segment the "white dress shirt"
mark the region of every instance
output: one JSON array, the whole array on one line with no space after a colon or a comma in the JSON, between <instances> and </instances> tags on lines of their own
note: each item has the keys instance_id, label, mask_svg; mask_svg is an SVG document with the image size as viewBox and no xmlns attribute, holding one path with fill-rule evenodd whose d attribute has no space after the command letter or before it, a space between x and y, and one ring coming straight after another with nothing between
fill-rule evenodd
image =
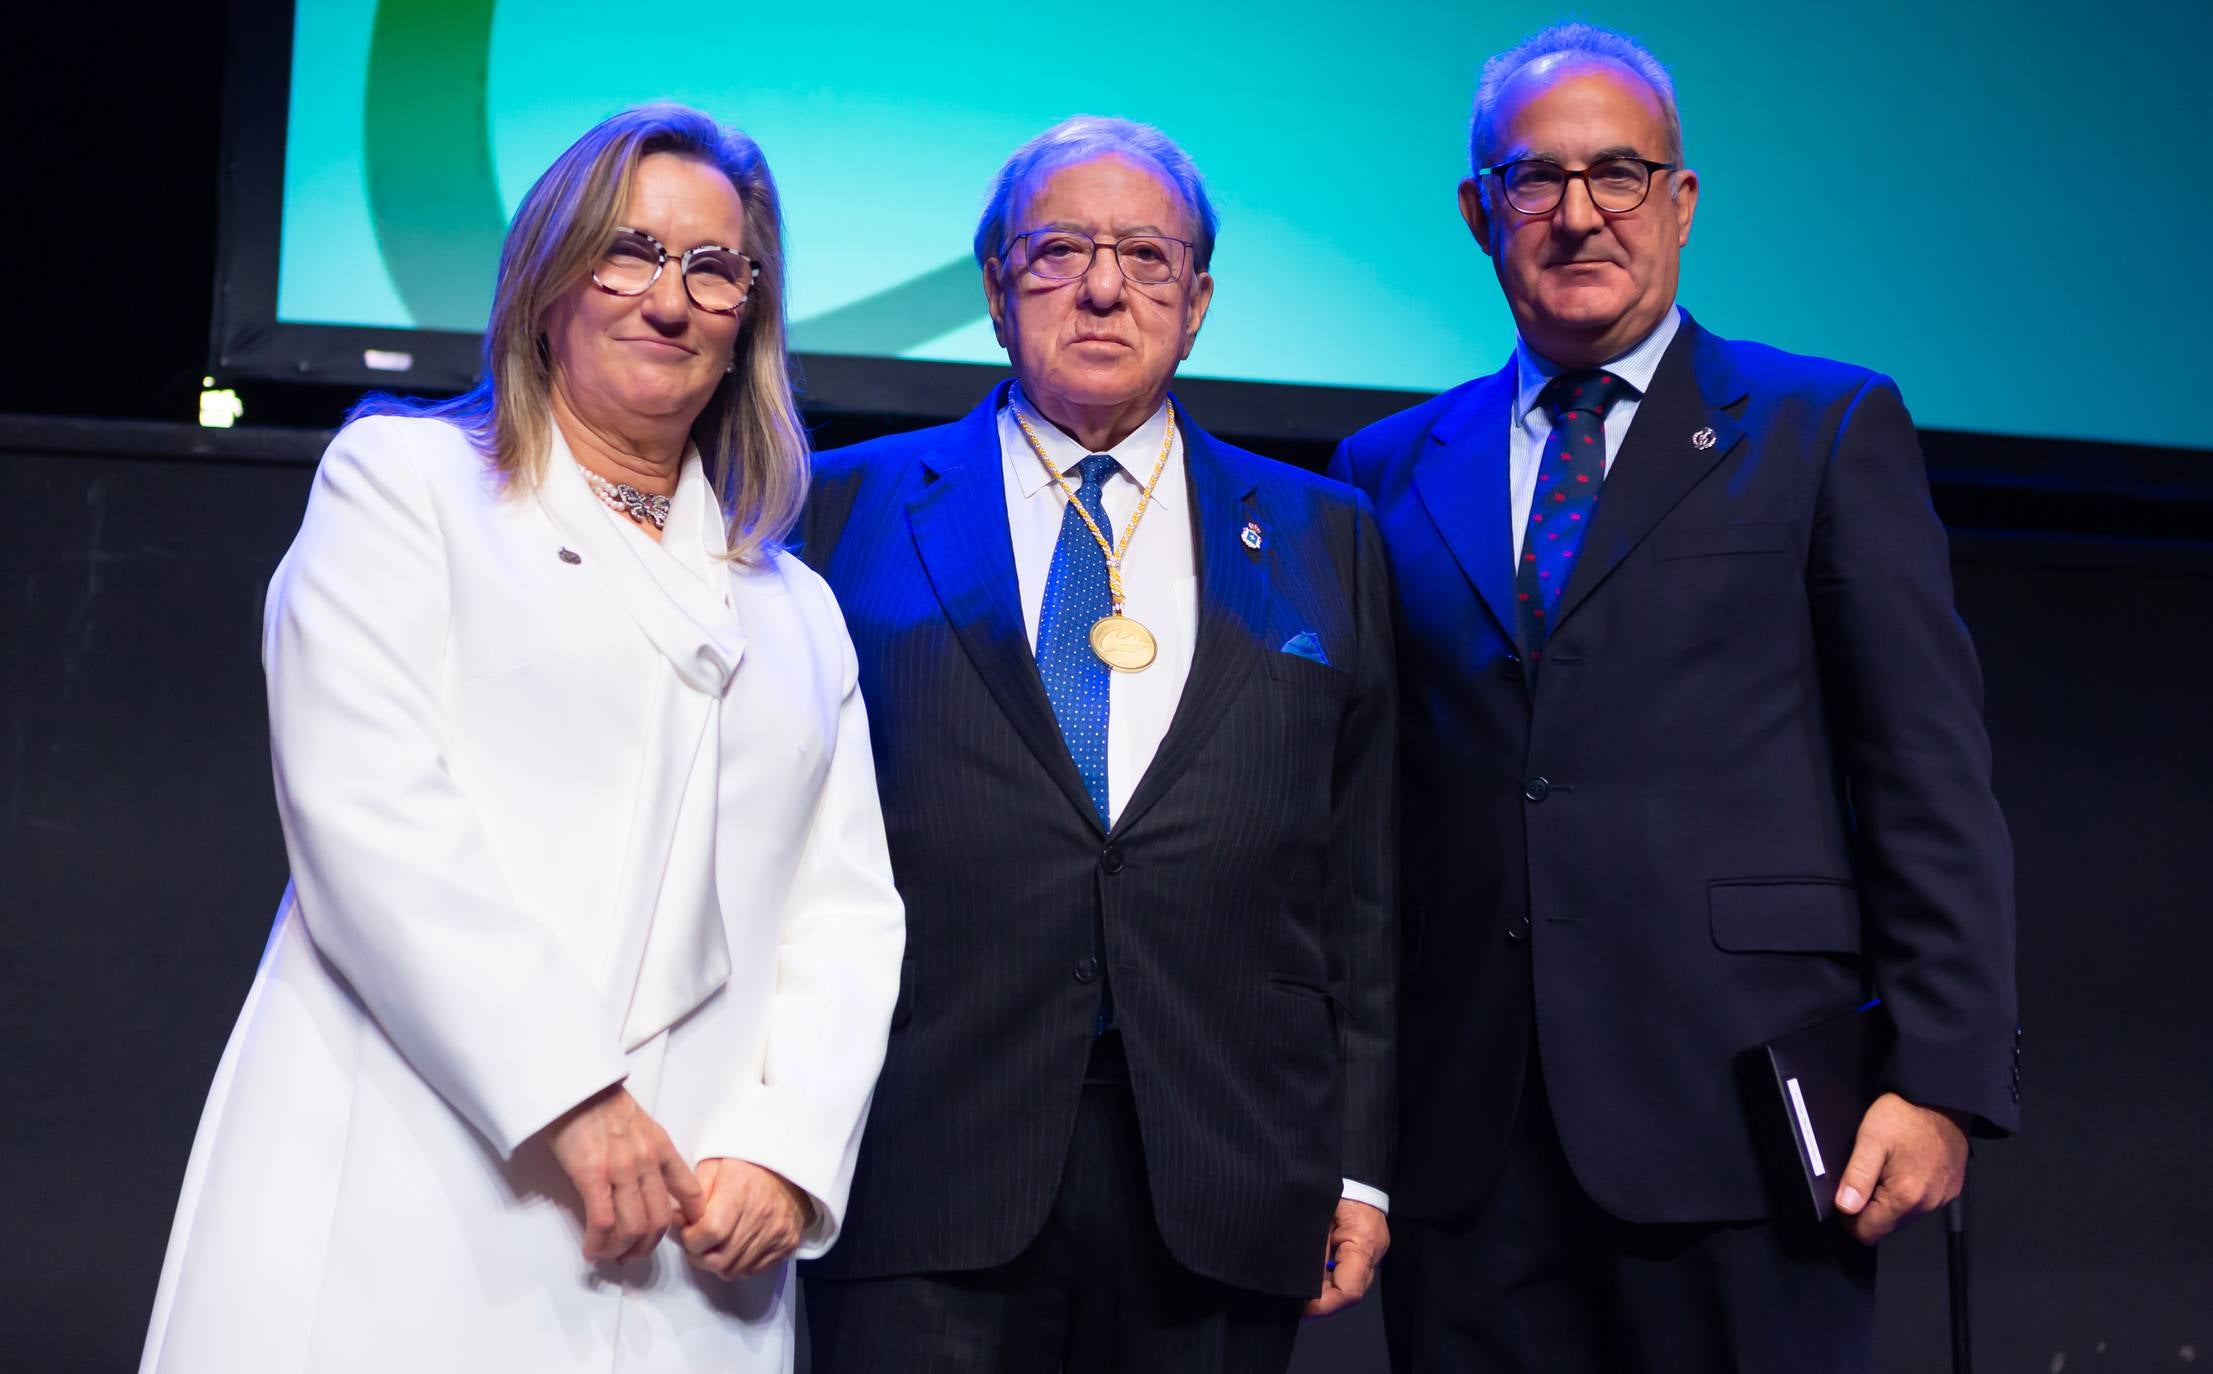
<instances>
[{"instance_id":1,"label":"white dress shirt","mask_svg":"<svg viewBox=\"0 0 2213 1374\"><path fill-rule=\"evenodd\" d=\"M1123 612L1145 626L1155 637L1159 652L1152 665L1138 672L1111 672L1108 729L1108 816L1118 819L1167 732L1189 673L1195 646L1198 605L1192 515L1180 425L1146 511L1122 558ZM1044 417L1015 387L998 417L1004 488L1025 627L1034 655L1042 604L1068 498L1024 434L1013 412L1019 404L1055 470L1080 483L1079 465L1091 452ZM1117 545L1160 456L1167 427L1166 404L1109 452L1119 466L1103 483L1102 501L1111 522L1103 532ZM1343 1196L1388 1211L1388 1197L1383 1191L1349 1179L1343 1181Z\"/></svg>"},{"instance_id":2,"label":"white dress shirt","mask_svg":"<svg viewBox=\"0 0 2213 1374\"><path fill-rule=\"evenodd\" d=\"M1119 818L1170 725L1189 672L1196 638L1197 596L1194 545L1180 431L1123 562L1124 612L1153 633L1159 653L1152 665L1136 673L1111 672L1108 726L1108 817ZM1019 404L1050 459L1072 486L1080 481L1079 464L1091 452L1042 416L1015 388L998 418L1008 516L1026 631L1034 655L1044 594L1068 499L1024 436L1012 410ZM1117 545L1160 456L1168 419L1165 405L1110 451L1119 466L1105 481L1102 499L1111 524L1103 531Z\"/></svg>"},{"instance_id":3,"label":"white dress shirt","mask_svg":"<svg viewBox=\"0 0 2213 1374\"><path fill-rule=\"evenodd\" d=\"M1546 384L1566 370L1535 353L1524 340L1517 339L1516 353L1518 386L1510 426L1510 491L1512 507L1513 566L1518 569L1538 477L1541 456L1552 427L1550 418L1538 401ZM1680 307L1670 309L1650 334L1628 351L1601 365L1634 389L1611 406L1604 420L1604 464L1607 477L1645 391L1649 388L1661 358L1680 328Z\"/></svg>"}]
</instances>

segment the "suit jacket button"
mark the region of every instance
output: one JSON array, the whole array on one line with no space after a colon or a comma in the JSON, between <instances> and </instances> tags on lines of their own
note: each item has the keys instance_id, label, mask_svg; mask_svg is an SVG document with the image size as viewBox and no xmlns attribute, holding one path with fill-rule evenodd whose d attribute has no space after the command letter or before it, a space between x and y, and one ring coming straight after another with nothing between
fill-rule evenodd
<instances>
[{"instance_id":1,"label":"suit jacket button","mask_svg":"<svg viewBox=\"0 0 2213 1374\"><path fill-rule=\"evenodd\" d=\"M1520 681L1523 676L1522 661L1515 654L1508 654L1498 662L1498 672L1501 677L1511 681Z\"/></svg>"},{"instance_id":2,"label":"suit jacket button","mask_svg":"<svg viewBox=\"0 0 2213 1374\"><path fill-rule=\"evenodd\" d=\"M1550 792L1552 786L1547 778L1541 775L1532 777L1525 783L1524 796L1532 803L1542 802Z\"/></svg>"},{"instance_id":3,"label":"suit jacket button","mask_svg":"<svg viewBox=\"0 0 2213 1374\"><path fill-rule=\"evenodd\" d=\"M1094 981L1098 977L1099 965L1096 955L1084 954L1077 959L1074 966L1074 975L1077 982L1087 984Z\"/></svg>"},{"instance_id":4,"label":"suit jacket button","mask_svg":"<svg viewBox=\"0 0 2213 1374\"><path fill-rule=\"evenodd\" d=\"M1118 846L1109 845L1103 850L1100 860L1101 867L1107 874L1116 874L1123 870L1124 864L1122 852Z\"/></svg>"},{"instance_id":5,"label":"suit jacket button","mask_svg":"<svg viewBox=\"0 0 2213 1374\"><path fill-rule=\"evenodd\" d=\"M1515 918L1506 931L1506 940L1512 944L1519 944L1524 942L1530 937L1531 923L1527 915Z\"/></svg>"}]
</instances>

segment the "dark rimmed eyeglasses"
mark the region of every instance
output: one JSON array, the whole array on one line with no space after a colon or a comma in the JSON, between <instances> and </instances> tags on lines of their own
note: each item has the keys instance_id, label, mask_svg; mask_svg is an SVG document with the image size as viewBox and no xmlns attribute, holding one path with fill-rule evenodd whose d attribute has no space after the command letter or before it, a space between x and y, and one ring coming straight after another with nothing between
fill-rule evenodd
<instances>
[{"instance_id":1,"label":"dark rimmed eyeglasses","mask_svg":"<svg viewBox=\"0 0 2213 1374\"><path fill-rule=\"evenodd\" d=\"M1631 157L1604 158L1583 169L1571 170L1549 159L1522 158L1478 169L1478 176L1498 175L1508 204L1518 212L1529 215L1547 215L1559 205L1571 180L1582 179L1594 206L1604 213L1625 214L1637 209L1647 200L1655 173L1678 171L1678 164Z\"/></svg>"},{"instance_id":2,"label":"dark rimmed eyeglasses","mask_svg":"<svg viewBox=\"0 0 2213 1374\"><path fill-rule=\"evenodd\" d=\"M1132 282L1148 285L1169 284L1180 278L1193 250L1192 242L1163 235L1129 235L1116 240L1096 240L1076 230L1038 229L1014 235L1008 241L1008 252L1017 244L1025 245L1026 270L1042 279L1058 281L1080 279L1089 273L1099 249L1111 250L1124 277Z\"/></svg>"},{"instance_id":3,"label":"dark rimmed eyeglasses","mask_svg":"<svg viewBox=\"0 0 2213 1374\"><path fill-rule=\"evenodd\" d=\"M758 279L759 265L741 251L706 243L687 250L677 259L686 295L695 306L711 313L729 315L738 313ZM592 268L591 279L601 290L618 296L637 297L653 287L671 256L665 246L650 233L618 225L610 243Z\"/></svg>"}]
</instances>

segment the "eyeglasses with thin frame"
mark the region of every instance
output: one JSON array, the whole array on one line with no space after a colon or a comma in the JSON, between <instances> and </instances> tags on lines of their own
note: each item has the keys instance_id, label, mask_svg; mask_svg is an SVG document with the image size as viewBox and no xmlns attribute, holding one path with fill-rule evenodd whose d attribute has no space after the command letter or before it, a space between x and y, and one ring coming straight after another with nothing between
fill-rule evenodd
<instances>
[{"instance_id":1,"label":"eyeglasses with thin frame","mask_svg":"<svg viewBox=\"0 0 2213 1374\"><path fill-rule=\"evenodd\" d=\"M705 243L685 251L678 259L681 282L691 303L710 313L734 315L741 309L758 279L760 266L741 251ZM618 225L610 242L592 269L591 279L599 289L618 296L635 297L651 289L672 257L664 245L648 232Z\"/></svg>"},{"instance_id":2,"label":"eyeglasses with thin frame","mask_svg":"<svg viewBox=\"0 0 2213 1374\"><path fill-rule=\"evenodd\" d=\"M1559 205L1571 180L1581 179L1595 207L1606 214L1626 214L1636 210L1647 200L1655 173L1678 171L1678 164L1631 157L1604 158L1583 169L1571 170L1549 159L1522 158L1478 169L1478 176L1498 175L1508 204L1518 212L1529 215L1547 215Z\"/></svg>"},{"instance_id":3,"label":"eyeglasses with thin frame","mask_svg":"<svg viewBox=\"0 0 2213 1374\"><path fill-rule=\"evenodd\" d=\"M1017 243L1025 246L1026 270L1042 279L1057 281L1080 279L1089 273L1099 249L1111 250L1121 273L1131 282L1148 285L1170 284L1180 279L1194 246L1190 241L1163 235L1129 235L1116 240L1097 240L1076 230L1038 229L1014 235L1008 241L1009 253Z\"/></svg>"}]
</instances>

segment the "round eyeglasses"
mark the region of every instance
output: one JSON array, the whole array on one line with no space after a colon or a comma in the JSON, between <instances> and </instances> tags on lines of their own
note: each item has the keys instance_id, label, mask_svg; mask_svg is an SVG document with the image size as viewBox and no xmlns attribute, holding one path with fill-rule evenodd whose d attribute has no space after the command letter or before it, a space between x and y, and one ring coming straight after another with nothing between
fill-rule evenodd
<instances>
[{"instance_id":1,"label":"round eyeglasses","mask_svg":"<svg viewBox=\"0 0 2213 1374\"><path fill-rule=\"evenodd\" d=\"M1122 275L1131 282L1149 285L1169 284L1179 279L1194 246L1189 241L1161 235L1129 235L1116 240L1096 240L1076 230L1038 229L1014 235L1009 241L1009 251L1017 242L1026 245L1026 268L1031 274L1047 280L1076 280L1088 274L1100 248L1113 252Z\"/></svg>"},{"instance_id":2,"label":"round eyeglasses","mask_svg":"<svg viewBox=\"0 0 2213 1374\"><path fill-rule=\"evenodd\" d=\"M1655 173L1677 171L1677 164L1630 157L1603 158L1584 169L1571 170L1551 160L1531 158L1518 159L1479 169L1478 176L1498 175L1509 206L1526 215L1547 215L1559 205L1571 180L1583 180L1594 207L1608 214L1626 214L1639 208L1648 196Z\"/></svg>"},{"instance_id":3,"label":"round eyeglasses","mask_svg":"<svg viewBox=\"0 0 2213 1374\"><path fill-rule=\"evenodd\" d=\"M702 310L723 315L735 314L742 307L759 275L759 265L742 252L710 244L692 247L678 258L681 282L690 301ZM632 297L644 294L656 283L671 255L662 243L645 231L618 226L610 243L592 268L591 279L600 289L614 295Z\"/></svg>"}]
</instances>

